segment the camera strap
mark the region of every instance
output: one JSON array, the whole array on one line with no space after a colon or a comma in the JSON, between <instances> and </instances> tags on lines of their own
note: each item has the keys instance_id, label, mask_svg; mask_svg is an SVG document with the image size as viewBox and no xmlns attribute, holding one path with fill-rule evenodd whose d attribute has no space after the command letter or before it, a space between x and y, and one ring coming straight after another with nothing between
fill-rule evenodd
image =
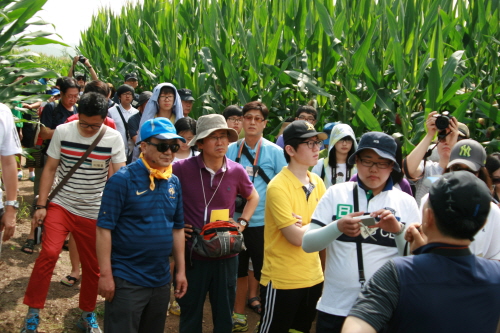
<instances>
[{"instance_id":1,"label":"camera strap","mask_svg":"<svg viewBox=\"0 0 500 333\"><path fill-rule=\"evenodd\" d=\"M361 235L360 235L356 237L356 245L357 257L358 267L359 281L361 285L361 287L363 287L366 281L364 271L363 257L362 248L362 239ZM353 194L354 212L358 212L359 210L358 187L357 183L355 183L353 189Z\"/></svg>"},{"instance_id":2,"label":"camera strap","mask_svg":"<svg viewBox=\"0 0 500 333\"><path fill-rule=\"evenodd\" d=\"M253 166L253 174L252 183L254 182L255 176L258 173L267 184L271 181L270 180L266 173L258 166L258 161L260 156L262 144L262 137L258 143L256 153L256 159L252 156L245 144L245 139L238 141L239 149L238 155L235 162L240 163L242 152L246 156L249 161Z\"/></svg>"},{"instance_id":3,"label":"camera strap","mask_svg":"<svg viewBox=\"0 0 500 333\"><path fill-rule=\"evenodd\" d=\"M116 107L123 123L124 125L127 140L131 139L130 138L129 130L128 127L128 123L125 119L122 112L121 106L120 104L116 104Z\"/></svg>"}]
</instances>

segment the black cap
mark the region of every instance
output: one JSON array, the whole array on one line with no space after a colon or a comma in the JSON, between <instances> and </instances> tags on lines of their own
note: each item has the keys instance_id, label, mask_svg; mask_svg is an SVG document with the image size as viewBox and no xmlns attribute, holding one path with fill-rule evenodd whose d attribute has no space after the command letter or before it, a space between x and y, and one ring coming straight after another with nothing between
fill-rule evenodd
<instances>
[{"instance_id":1,"label":"black cap","mask_svg":"<svg viewBox=\"0 0 500 333\"><path fill-rule=\"evenodd\" d=\"M473 174L467 171L458 171L445 174L432 184L429 193L429 201L435 216L441 221L446 221L459 223L462 221L475 224L478 230L484 225L490 210L491 194L488 188L484 182ZM464 229L470 229L472 226L464 226Z\"/></svg>"},{"instance_id":2,"label":"black cap","mask_svg":"<svg viewBox=\"0 0 500 333\"><path fill-rule=\"evenodd\" d=\"M149 100L153 94L151 91L143 91L139 96L138 102L136 107L139 107Z\"/></svg>"},{"instance_id":3,"label":"black cap","mask_svg":"<svg viewBox=\"0 0 500 333\"><path fill-rule=\"evenodd\" d=\"M138 80L138 78L136 73L129 73L125 75L125 82L131 80L139 81Z\"/></svg>"},{"instance_id":4,"label":"black cap","mask_svg":"<svg viewBox=\"0 0 500 333\"><path fill-rule=\"evenodd\" d=\"M354 166L355 162L356 155L363 150L368 149L374 150L379 156L383 158L388 159L394 162L393 169L399 172L400 171L400 167L396 160L397 145L394 139L390 136L384 133L380 132L369 132L364 134L361 138L358 146L356 152L349 157L348 163Z\"/></svg>"},{"instance_id":5,"label":"black cap","mask_svg":"<svg viewBox=\"0 0 500 333\"><path fill-rule=\"evenodd\" d=\"M184 88L182 89L178 89L177 91L181 99L181 100L186 101L193 101L195 100L192 95L192 91L189 89Z\"/></svg>"},{"instance_id":6,"label":"black cap","mask_svg":"<svg viewBox=\"0 0 500 333\"><path fill-rule=\"evenodd\" d=\"M130 92L133 94L135 94L135 92L134 88L126 84L124 84L119 87L116 92L117 94L117 96L121 96L123 93Z\"/></svg>"},{"instance_id":7,"label":"black cap","mask_svg":"<svg viewBox=\"0 0 500 333\"><path fill-rule=\"evenodd\" d=\"M314 136L318 136L318 139L322 141L326 139L329 136L323 132L317 132L312 124L306 121L302 120L295 120L285 128L283 132L283 138L285 144L292 139L300 138L303 139L309 138Z\"/></svg>"}]
</instances>

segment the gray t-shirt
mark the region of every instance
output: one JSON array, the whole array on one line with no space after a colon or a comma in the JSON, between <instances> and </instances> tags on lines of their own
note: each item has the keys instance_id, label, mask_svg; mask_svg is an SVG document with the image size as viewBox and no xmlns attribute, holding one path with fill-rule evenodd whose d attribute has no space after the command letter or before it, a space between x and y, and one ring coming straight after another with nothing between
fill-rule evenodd
<instances>
[{"instance_id":1,"label":"gray t-shirt","mask_svg":"<svg viewBox=\"0 0 500 333\"><path fill-rule=\"evenodd\" d=\"M425 165L424 176L420 179L418 181L414 182L416 189L415 199L420 207L421 199L424 195L428 193L433 182L437 180L441 176L443 172L443 168L439 166L439 163L431 161L427 161ZM421 171L423 168L424 161L421 161L420 165L418 166Z\"/></svg>"}]
</instances>

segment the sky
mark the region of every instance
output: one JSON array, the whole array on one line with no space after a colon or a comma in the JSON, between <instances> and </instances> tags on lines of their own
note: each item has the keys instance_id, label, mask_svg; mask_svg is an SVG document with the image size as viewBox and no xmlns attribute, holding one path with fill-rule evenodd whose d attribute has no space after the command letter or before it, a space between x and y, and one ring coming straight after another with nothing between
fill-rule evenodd
<instances>
[{"instance_id":1,"label":"sky","mask_svg":"<svg viewBox=\"0 0 500 333\"><path fill-rule=\"evenodd\" d=\"M89 27L93 14L97 13L98 9L104 7L109 7L116 12L120 12L123 5L128 2L135 2L143 0L48 0L41 11L36 14L34 19L42 19L47 22L55 25L55 30L51 25L43 26L34 26L31 31L41 30L50 32L54 32L60 35L65 43L72 46L73 48L79 44L81 32ZM31 49L35 51L55 55L61 55L64 47L50 46L46 46L32 47ZM61 40L57 36L53 36L52 39ZM75 52L68 50L71 55Z\"/></svg>"}]
</instances>

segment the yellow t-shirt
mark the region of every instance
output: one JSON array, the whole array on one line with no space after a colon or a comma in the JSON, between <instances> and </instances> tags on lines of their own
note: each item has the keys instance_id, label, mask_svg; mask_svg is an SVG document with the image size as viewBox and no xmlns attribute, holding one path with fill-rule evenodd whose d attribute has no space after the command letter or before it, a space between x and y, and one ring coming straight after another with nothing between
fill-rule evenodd
<instances>
[{"instance_id":1,"label":"yellow t-shirt","mask_svg":"<svg viewBox=\"0 0 500 333\"><path fill-rule=\"evenodd\" d=\"M302 184L290 170L285 166L271 181L268 185L267 190L265 210L264 249L264 261L260 283L265 286L271 281L274 288L279 289L296 289L310 287L321 283L324 279L318 252L307 253L299 246L292 245L284 236L280 230L297 222L292 213L302 216L303 225L309 224L313 213L321 197L326 191L324 183L319 176L308 172L310 182L315 186L307 201Z\"/></svg>"}]
</instances>

